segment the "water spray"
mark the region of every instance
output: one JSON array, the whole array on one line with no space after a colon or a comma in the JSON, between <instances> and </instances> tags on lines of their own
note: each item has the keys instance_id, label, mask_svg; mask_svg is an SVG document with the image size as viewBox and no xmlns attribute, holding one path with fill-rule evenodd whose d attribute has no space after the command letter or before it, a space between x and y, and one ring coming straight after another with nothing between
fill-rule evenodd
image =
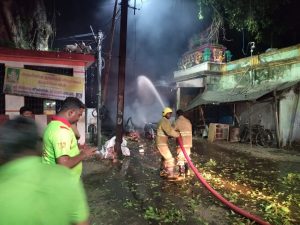
<instances>
[{"instance_id":1,"label":"water spray","mask_svg":"<svg viewBox=\"0 0 300 225\"><path fill-rule=\"evenodd\" d=\"M165 109L165 104L164 104L162 99L157 90L153 84L146 76L142 75L140 75L137 79L138 88L141 89L146 88L144 87L148 87L153 93L156 97L160 103L163 109L164 107Z\"/></svg>"}]
</instances>

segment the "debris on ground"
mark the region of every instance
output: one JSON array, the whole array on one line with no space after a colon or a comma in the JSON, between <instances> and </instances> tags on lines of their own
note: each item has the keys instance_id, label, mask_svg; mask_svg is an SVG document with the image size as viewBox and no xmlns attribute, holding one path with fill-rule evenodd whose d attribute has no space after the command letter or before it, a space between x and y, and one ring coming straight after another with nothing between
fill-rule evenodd
<instances>
[{"instance_id":1,"label":"debris on ground","mask_svg":"<svg viewBox=\"0 0 300 225\"><path fill-rule=\"evenodd\" d=\"M108 160L94 161L84 161L83 181L87 192L89 204L91 211L91 224L131 224L135 225L162 224L194 225L215 224L221 225L234 224L254 224L251 221L233 212L222 204L206 190L193 174L179 182L171 182L160 177L159 169L161 156L157 150L153 141L141 138L140 142L128 141L128 146L131 150L131 156L121 160L119 164L115 164ZM276 225L287 224L285 225L300 224L299 206L300 198L300 170L298 161L285 160L300 157L294 152L284 152L280 150L274 151L270 148L252 147L244 144L223 142L217 143L210 143L206 140L195 138L192 149L191 158L195 166L210 185L227 200L251 213L259 216L271 224ZM276 155L277 160L269 155ZM175 150L175 144L171 148Z\"/></svg>"},{"instance_id":2,"label":"debris on ground","mask_svg":"<svg viewBox=\"0 0 300 225\"><path fill-rule=\"evenodd\" d=\"M112 138L105 142L104 146L102 146L102 147L98 154L100 155L100 158L105 159L114 159L118 156L116 156L115 145L116 136L113 136ZM130 151L128 147L127 146L127 142L124 137L122 140L121 147L122 154L125 156L130 156Z\"/></svg>"}]
</instances>

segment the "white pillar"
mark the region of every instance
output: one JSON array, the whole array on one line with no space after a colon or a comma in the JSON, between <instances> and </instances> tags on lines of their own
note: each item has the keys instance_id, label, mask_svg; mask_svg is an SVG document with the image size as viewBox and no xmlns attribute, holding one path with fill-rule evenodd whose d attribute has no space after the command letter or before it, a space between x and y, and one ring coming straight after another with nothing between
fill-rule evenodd
<instances>
[{"instance_id":1,"label":"white pillar","mask_svg":"<svg viewBox=\"0 0 300 225\"><path fill-rule=\"evenodd\" d=\"M176 97L176 110L179 109L180 109L180 102L181 98L180 91L180 87L177 86Z\"/></svg>"}]
</instances>

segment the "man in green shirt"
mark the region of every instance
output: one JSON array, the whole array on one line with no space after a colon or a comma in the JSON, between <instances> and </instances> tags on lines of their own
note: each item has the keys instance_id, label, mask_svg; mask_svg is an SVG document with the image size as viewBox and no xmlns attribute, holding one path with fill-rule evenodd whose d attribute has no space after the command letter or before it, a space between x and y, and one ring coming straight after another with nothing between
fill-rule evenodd
<instances>
[{"instance_id":1,"label":"man in green shirt","mask_svg":"<svg viewBox=\"0 0 300 225\"><path fill-rule=\"evenodd\" d=\"M8 121L0 127L0 224L7 225L36 225L40 224L47 225L88 225L89 212L85 194L81 181L72 176L70 170L60 166L52 166L41 163L39 145L39 136L37 127L33 120L22 117L18 117Z\"/></svg>"},{"instance_id":2,"label":"man in green shirt","mask_svg":"<svg viewBox=\"0 0 300 225\"><path fill-rule=\"evenodd\" d=\"M72 173L79 179L81 175L82 171L82 160L95 154L96 149L86 148L79 150L77 140L71 126L72 124L76 124L82 115L85 108L84 104L78 99L74 97L68 97L64 101L60 110L56 116L54 116L52 120L48 125L43 136L43 151L42 162L48 164L59 164L71 168Z\"/></svg>"}]
</instances>

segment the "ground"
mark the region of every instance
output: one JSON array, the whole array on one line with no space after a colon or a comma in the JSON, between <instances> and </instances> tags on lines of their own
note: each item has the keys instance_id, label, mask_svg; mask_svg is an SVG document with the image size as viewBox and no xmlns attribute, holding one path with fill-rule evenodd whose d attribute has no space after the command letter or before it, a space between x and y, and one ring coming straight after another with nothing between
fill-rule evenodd
<instances>
[{"instance_id":1,"label":"ground","mask_svg":"<svg viewBox=\"0 0 300 225\"><path fill-rule=\"evenodd\" d=\"M215 144L221 147L225 148L229 150L233 150L237 152L241 152L249 154L253 156L254 157L267 159L279 161L296 162L300 162L300 150L299 148L298 152L296 148L289 150L280 149L276 148L268 148L254 145L237 143L238 142L232 143L224 141L222 142L216 142Z\"/></svg>"},{"instance_id":2,"label":"ground","mask_svg":"<svg viewBox=\"0 0 300 225\"><path fill-rule=\"evenodd\" d=\"M195 175L180 182L169 182L159 177L160 154L155 150L154 142L142 140L146 152L142 154L138 152L140 143L132 142L128 144L132 154L118 163L113 163L109 160L100 160L92 159L84 162L84 168L83 181L87 192L91 213L91 224L100 225L131 224L135 225L152 224L207 224L211 225L240 224L251 224L251 221L246 219L230 210L216 199L198 180ZM221 142L212 144L203 139L194 139L193 153L191 157L194 164L202 175L212 187L228 200L234 204L256 215L272 224L300 224L300 173L300 152L261 148L238 143Z\"/></svg>"}]
</instances>

